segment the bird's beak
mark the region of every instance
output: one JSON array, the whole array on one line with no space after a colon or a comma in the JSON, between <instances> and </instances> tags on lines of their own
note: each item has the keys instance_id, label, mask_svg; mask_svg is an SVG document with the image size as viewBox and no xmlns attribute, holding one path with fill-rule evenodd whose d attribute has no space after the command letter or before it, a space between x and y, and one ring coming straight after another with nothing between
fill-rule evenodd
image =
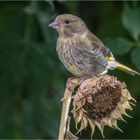
<instances>
[{"instance_id":1,"label":"bird's beak","mask_svg":"<svg viewBox=\"0 0 140 140\"><path fill-rule=\"evenodd\" d=\"M60 28L60 24L56 21L52 22L51 24L47 25L52 28L56 29Z\"/></svg>"}]
</instances>

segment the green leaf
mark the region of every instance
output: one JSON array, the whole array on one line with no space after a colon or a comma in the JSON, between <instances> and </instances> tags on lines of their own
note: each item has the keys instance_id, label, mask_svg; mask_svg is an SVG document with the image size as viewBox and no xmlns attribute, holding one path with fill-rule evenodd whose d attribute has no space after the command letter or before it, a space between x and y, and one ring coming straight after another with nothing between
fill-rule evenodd
<instances>
[{"instance_id":1,"label":"green leaf","mask_svg":"<svg viewBox=\"0 0 140 140\"><path fill-rule=\"evenodd\" d=\"M129 31L132 37L136 40L140 39L139 38L140 32L140 7L133 9L131 8L127 5L125 5L124 10L122 16L123 23L125 28Z\"/></svg>"},{"instance_id":2,"label":"green leaf","mask_svg":"<svg viewBox=\"0 0 140 140\"><path fill-rule=\"evenodd\" d=\"M110 50L111 50L113 54L118 55L122 55L126 54L130 51L134 44L134 43L127 39L125 38L119 37L114 39L110 38L107 38L105 41L105 43Z\"/></svg>"},{"instance_id":3,"label":"green leaf","mask_svg":"<svg viewBox=\"0 0 140 140\"><path fill-rule=\"evenodd\" d=\"M132 53L131 56L132 61L140 71L140 48L135 48Z\"/></svg>"}]
</instances>

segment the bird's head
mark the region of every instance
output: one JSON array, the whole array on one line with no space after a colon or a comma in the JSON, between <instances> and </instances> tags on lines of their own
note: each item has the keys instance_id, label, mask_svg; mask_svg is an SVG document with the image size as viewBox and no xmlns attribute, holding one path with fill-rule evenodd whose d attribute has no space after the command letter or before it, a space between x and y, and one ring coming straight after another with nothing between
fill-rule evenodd
<instances>
[{"instance_id":1,"label":"bird's head","mask_svg":"<svg viewBox=\"0 0 140 140\"><path fill-rule=\"evenodd\" d=\"M84 21L79 18L79 17L69 14L65 14L57 16L55 20L50 24L48 25L53 28L58 32L60 36L66 37L70 37L74 36L78 34L82 34L86 32L87 31L87 27L84 22Z\"/></svg>"}]
</instances>

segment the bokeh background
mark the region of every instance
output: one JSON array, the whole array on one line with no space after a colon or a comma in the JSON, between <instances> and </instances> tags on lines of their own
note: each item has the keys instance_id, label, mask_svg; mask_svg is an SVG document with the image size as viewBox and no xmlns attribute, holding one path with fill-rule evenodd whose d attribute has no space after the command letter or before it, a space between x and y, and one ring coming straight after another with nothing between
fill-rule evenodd
<instances>
[{"instance_id":1,"label":"bokeh background","mask_svg":"<svg viewBox=\"0 0 140 140\"><path fill-rule=\"evenodd\" d=\"M140 2L136 1L132 2L117 2L113 1L107 2L69 1L34 1L6 1L0 2L0 139L9 138L19 138L23 139L28 138L43 138L41 139L50 138L57 138L62 104L60 100L63 96L64 89L67 78L73 76L68 72L67 72L59 60L55 50L56 39L58 35L54 30L49 28L48 25L57 15L65 13L70 13L81 17L87 24L90 30L96 34L112 51L117 59L121 62L139 71L140 71ZM128 121L128 125L122 122L117 123L124 132L123 134L117 130L114 130L108 127L105 128L105 134L106 138L127 138L140 138L140 76L136 76L134 77L122 72L116 70L108 73L117 76L119 80L126 82L127 85L132 95L137 101L136 106L132 112L128 112L134 118L132 119L124 117ZM90 129L89 128L80 135L80 138L90 138ZM97 129L93 137L94 138L103 138ZM76 132L73 119L71 125L71 131Z\"/></svg>"}]
</instances>

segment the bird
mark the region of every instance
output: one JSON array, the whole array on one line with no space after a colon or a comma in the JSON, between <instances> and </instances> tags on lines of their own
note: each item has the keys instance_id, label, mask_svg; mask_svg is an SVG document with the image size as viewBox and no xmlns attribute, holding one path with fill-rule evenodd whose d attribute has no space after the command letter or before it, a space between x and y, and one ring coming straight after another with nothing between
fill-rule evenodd
<instances>
[{"instance_id":1,"label":"bird","mask_svg":"<svg viewBox=\"0 0 140 140\"><path fill-rule=\"evenodd\" d=\"M140 75L140 73L122 64L117 61L112 53L103 42L90 31L84 21L80 18L74 15L70 14L61 14L63 15L58 15L53 22L48 25L50 27L54 29L58 32L58 36L56 45L56 49L59 58L64 65L66 69L74 75L74 76L79 77L89 76L91 75L100 76L105 74L110 70L118 69L132 75Z\"/></svg>"}]
</instances>

